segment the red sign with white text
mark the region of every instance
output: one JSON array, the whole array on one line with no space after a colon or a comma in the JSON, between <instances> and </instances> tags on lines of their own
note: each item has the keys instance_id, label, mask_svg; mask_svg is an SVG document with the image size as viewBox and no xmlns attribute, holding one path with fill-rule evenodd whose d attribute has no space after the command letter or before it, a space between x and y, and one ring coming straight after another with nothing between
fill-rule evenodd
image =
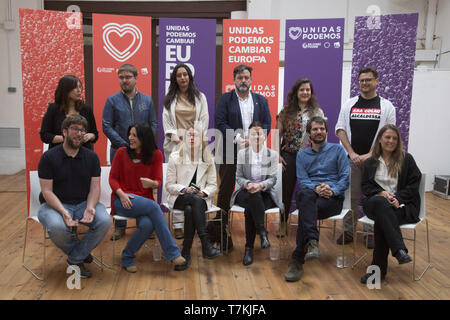
<instances>
[{"instance_id":1,"label":"red sign with white text","mask_svg":"<svg viewBox=\"0 0 450 320\"><path fill-rule=\"evenodd\" d=\"M98 130L102 132L99 136L99 138L95 145L95 150L100 160L101 165L105 166L109 157L107 138L103 132L102 127L102 119L103 109L107 98L112 95L120 91L119 81L117 73L118 68L124 64L130 64L135 66L138 70L137 89L141 92L151 96L151 18L145 17L118 15L93 14L93 91L94 113Z\"/></svg>"},{"instance_id":2,"label":"red sign with white text","mask_svg":"<svg viewBox=\"0 0 450 320\"><path fill-rule=\"evenodd\" d=\"M37 170L38 164L44 149L44 145L39 134L43 116L48 108L48 104L54 101L54 93L60 78L65 75L76 75L84 85L84 58L82 24L82 13L25 9L19 8L23 96L25 147L28 205L30 194L30 185L29 172Z\"/></svg>"},{"instance_id":3,"label":"red sign with white text","mask_svg":"<svg viewBox=\"0 0 450 320\"><path fill-rule=\"evenodd\" d=\"M272 120L271 127L275 129L276 123L276 116L278 112L279 52L279 44L280 20L237 20L225 19L223 22L223 55L222 88L222 92L228 92L234 89L233 70L238 65L244 64L252 67L251 91L267 97ZM270 146L270 138L266 145Z\"/></svg>"}]
</instances>

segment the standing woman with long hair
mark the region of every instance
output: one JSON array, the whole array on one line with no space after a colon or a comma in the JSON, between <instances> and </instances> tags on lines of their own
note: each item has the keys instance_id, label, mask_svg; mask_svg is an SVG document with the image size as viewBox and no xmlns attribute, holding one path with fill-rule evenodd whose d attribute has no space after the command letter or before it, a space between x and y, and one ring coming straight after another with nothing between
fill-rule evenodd
<instances>
[{"instance_id":1,"label":"standing woman with long hair","mask_svg":"<svg viewBox=\"0 0 450 320\"><path fill-rule=\"evenodd\" d=\"M61 125L64 120L68 115L77 114L82 115L88 122L87 132L83 135L83 145L93 150L93 144L98 140L98 133L92 107L89 105L85 105L81 95L82 91L82 86L81 82L76 76L70 75L65 75L59 80L58 85L55 91L55 102L50 104L43 118L41 126L40 135L42 142L49 144L49 149L63 142L63 138L62 134Z\"/></svg>"},{"instance_id":2,"label":"standing woman with long hair","mask_svg":"<svg viewBox=\"0 0 450 320\"><path fill-rule=\"evenodd\" d=\"M138 123L131 126L128 131L129 146L119 148L114 157L109 178L109 182L112 190L111 205L112 210L111 214L117 213L123 216L136 218L137 229L131 237L122 253L121 264L123 268L132 273L136 272L137 268L134 262L135 254L149 237L151 233L155 230L165 256L167 260L172 261L175 265L184 263L185 259L181 255L178 247L171 235L163 213L159 205L154 201L153 190L158 188L162 181L162 153L157 148L152 130L148 124Z\"/></svg>"},{"instance_id":3,"label":"standing woman with long hair","mask_svg":"<svg viewBox=\"0 0 450 320\"><path fill-rule=\"evenodd\" d=\"M376 138L371 157L365 161L362 179L362 192L366 197L363 201L363 209L365 214L374 221L374 239L375 243L372 264L380 267L382 281L385 277L387 272L389 249L400 265L412 261L405 246L399 225L419 222L420 200L419 188L422 176L411 154L404 152L399 131L395 125L389 124L381 128ZM368 273L361 278L361 283L366 283L372 274Z\"/></svg>"},{"instance_id":4,"label":"standing woman with long hair","mask_svg":"<svg viewBox=\"0 0 450 320\"><path fill-rule=\"evenodd\" d=\"M163 103L164 107L163 114L163 126L165 138L163 147L166 161L168 161L171 153L179 149L181 140L183 137L182 129L186 130L188 127L192 126L199 121L203 130L207 130L209 126L209 117L207 101L205 95L198 90L195 84L191 69L185 64L177 64L171 75L169 89ZM182 216L174 216L174 232L177 239L183 238L182 225Z\"/></svg>"},{"instance_id":5,"label":"standing woman with long hair","mask_svg":"<svg viewBox=\"0 0 450 320\"><path fill-rule=\"evenodd\" d=\"M279 136L281 140L280 147L280 161L283 165L283 176L282 195L284 207L284 215L283 213L278 236L284 237L287 233L287 222L292 200L292 196L296 183L296 156L299 151L309 146L309 135L306 131L306 125L308 120L316 116L324 117L323 110L319 107L312 83L308 78L301 78L296 81L289 92L287 97L287 101L277 118L277 128L280 132Z\"/></svg>"}]
</instances>

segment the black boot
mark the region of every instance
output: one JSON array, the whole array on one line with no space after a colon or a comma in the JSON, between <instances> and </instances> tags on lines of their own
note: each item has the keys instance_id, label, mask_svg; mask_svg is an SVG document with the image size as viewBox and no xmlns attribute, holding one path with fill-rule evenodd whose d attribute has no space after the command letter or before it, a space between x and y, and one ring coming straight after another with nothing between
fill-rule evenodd
<instances>
[{"instance_id":1,"label":"black boot","mask_svg":"<svg viewBox=\"0 0 450 320\"><path fill-rule=\"evenodd\" d=\"M178 271L182 271L187 269L189 266L191 262L190 250L192 245L192 241L184 241L183 244L183 248L181 253L182 257L184 257L186 261L184 263L177 265L174 266L174 270Z\"/></svg>"},{"instance_id":2,"label":"black boot","mask_svg":"<svg viewBox=\"0 0 450 320\"><path fill-rule=\"evenodd\" d=\"M261 247L262 249L267 248L271 247L270 246L270 243L268 239L268 235L267 231L263 231L260 233L261 243Z\"/></svg>"},{"instance_id":3,"label":"black boot","mask_svg":"<svg viewBox=\"0 0 450 320\"><path fill-rule=\"evenodd\" d=\"M201 236L202 252L204 258L212 259L220 255L220 250L217 249L213 247L207 236L203 236L202 238Z\"/></svg>"}]
</instances>

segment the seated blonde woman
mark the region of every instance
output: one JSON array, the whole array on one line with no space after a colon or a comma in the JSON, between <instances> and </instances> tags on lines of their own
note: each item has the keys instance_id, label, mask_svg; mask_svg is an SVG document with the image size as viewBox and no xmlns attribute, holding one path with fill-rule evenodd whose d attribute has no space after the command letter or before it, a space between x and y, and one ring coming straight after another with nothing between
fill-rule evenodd
<instances>
[{"instance_id":1,"label":"seated blonde woman","mask_svg":"<svg viewBox=\"0 0 450 320\"><path fill-rule=\"evenodd\" d=\"M166 188L169 194L168 199L168 204L170 208L184 210L184 233L183 248L181 254L186 260L184 264L176 265L174 269L178 271L187 269L191 261L190 251L196 230L201 241L202 247L202 253L204 258L213 259L219 255L220 251L214 248L208 239L208 235L206 229L206 216L205 212L212 206L212 201L217 189L216 171L213 157L208 148L207 142L201 129L191 126L186 129L181 148L170 155L166 177Z\"/></svg>"},{"instance_id":2,"label":"seated blonde woman","mask_svg":"<svg viewBox=\"0 0 450 320\"><path fill-rule=\"evenodd\" d=\"M246 239L245 252L243 260L243 265L249 265L253 263L253 251L256 234L260 234L261 244L261 248L268 248L270 245L267 232L264 225L264 220L265 210L276 207L283 211L283 203L277 199L276 192L274 188L277 180L277 168L279 161L279 156L277 152L264 146L264 143L266 138L262 122L255 121L249 125L249 147L239 151L237 158L236 183L236 190L233 194L230 203L230 208L236 203L245 209L245 225Z\"/></svg>"}]
</instances>

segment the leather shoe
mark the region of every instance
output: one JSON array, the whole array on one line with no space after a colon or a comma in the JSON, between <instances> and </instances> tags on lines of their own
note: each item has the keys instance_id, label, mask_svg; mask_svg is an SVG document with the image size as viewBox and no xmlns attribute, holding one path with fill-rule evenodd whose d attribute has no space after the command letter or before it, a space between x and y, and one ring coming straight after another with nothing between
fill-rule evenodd
<instances>
[{"instance_id":1,"label":"leather shoe","mask_svg":"<svg viewBox=\"0 0 450 320\"><path fill-rule=\"evenodd\" d=\"M301 263L297 261L293 260L291 260L289 264L289 268L288 272L285 275L285 280L289 282L292 282L299 281L301 277L303 274L303 268Z\"/></svg>"},{"instance_id":2,"label":"leather shoe","mask_svg":"<svg viewBox=\"0 0 450 320\"><path fill-rule=\"evenodd\" d=\"M404 249L399 249L395 255L396 260L397 259L399 264L403 264L408 263L412 261L411 257L408 255Z\"/></svg>"},{"instance_id":3,"label":"leather shoe","mask_svg":"<svg viewBox=\"0 0 450 320\"><path fill-rule=\"evenodd\" d=\"M173 263L176 265L180 265L186 262L185 258L184 257L180 255L181 256L179 256L171 261Z\"/></svg>"},{"instance_id":4,"label":"leather shoe","mask_svg":"<svg viewBox=\"0 0 450 320\"><path fill-rule=\"evenodd\" d=\"M132 273L136 273L137 271L137 267L134 265L130 266L127 267L123 266L122 265L123 269L125 269L127 272Z\"/></svg>"},{"instance_id":5,"label":"leather shoe","mask_svg":"<svg viewBox=\"0 0 450 320\"><path fill-rule=\"evenodd\" d=\"M181 264L175 265L174 268L175 271L181 271L186 270L189 266L191 262L191 256L189 255L187 255L183 258L185 258L185 262Z\"/></svg>"},{"instance_id":6,"label":"leather shoe","mask_svg":"<svg viewBox=\"0 0 450 320\"><path fill-rule=\"evenodd\" d=\"M251 248L246 247L245 250L245 254L243 260L243 265L247 266L252 264L253 262L253 249Z\"/></svg>"},{"instance_id":7,"label":"leather shoe","mask_svg":"<svg viewBox=\"0 0 450 320\"><path fill-rule=\"evenodd\" d=\"M268 235L267 231L265 231L260 234L261 242L261 248L263 249L268 248L270 247L270 243L268 239Z\"/></svg>"},{"instance_id":8,"label":"leather shoe","mask_svg":"<svg viewBox=\"0 0 450 320\"><path fill-rule=\"evenodd\" d=\"M345 232L337 239L336 243L339 245L342 245L344 239L344 244L352 243L353 241L353 237L350 233L346 232Z\"/></svg>"},{"instance_id":9,"label":"leather shoe","mask_svg":"<svg viewBox=\"0 0 450 320\"><path fill-rule=\"evenodd\" d=\"M364 284L367 284L368 279L374 274L372 273L369 273L365 274L362 278L361 276L360 282ZM380 277L381 280L385 280L386 275L384 274L383 273Z\"/></svg>"}]
</instances>

